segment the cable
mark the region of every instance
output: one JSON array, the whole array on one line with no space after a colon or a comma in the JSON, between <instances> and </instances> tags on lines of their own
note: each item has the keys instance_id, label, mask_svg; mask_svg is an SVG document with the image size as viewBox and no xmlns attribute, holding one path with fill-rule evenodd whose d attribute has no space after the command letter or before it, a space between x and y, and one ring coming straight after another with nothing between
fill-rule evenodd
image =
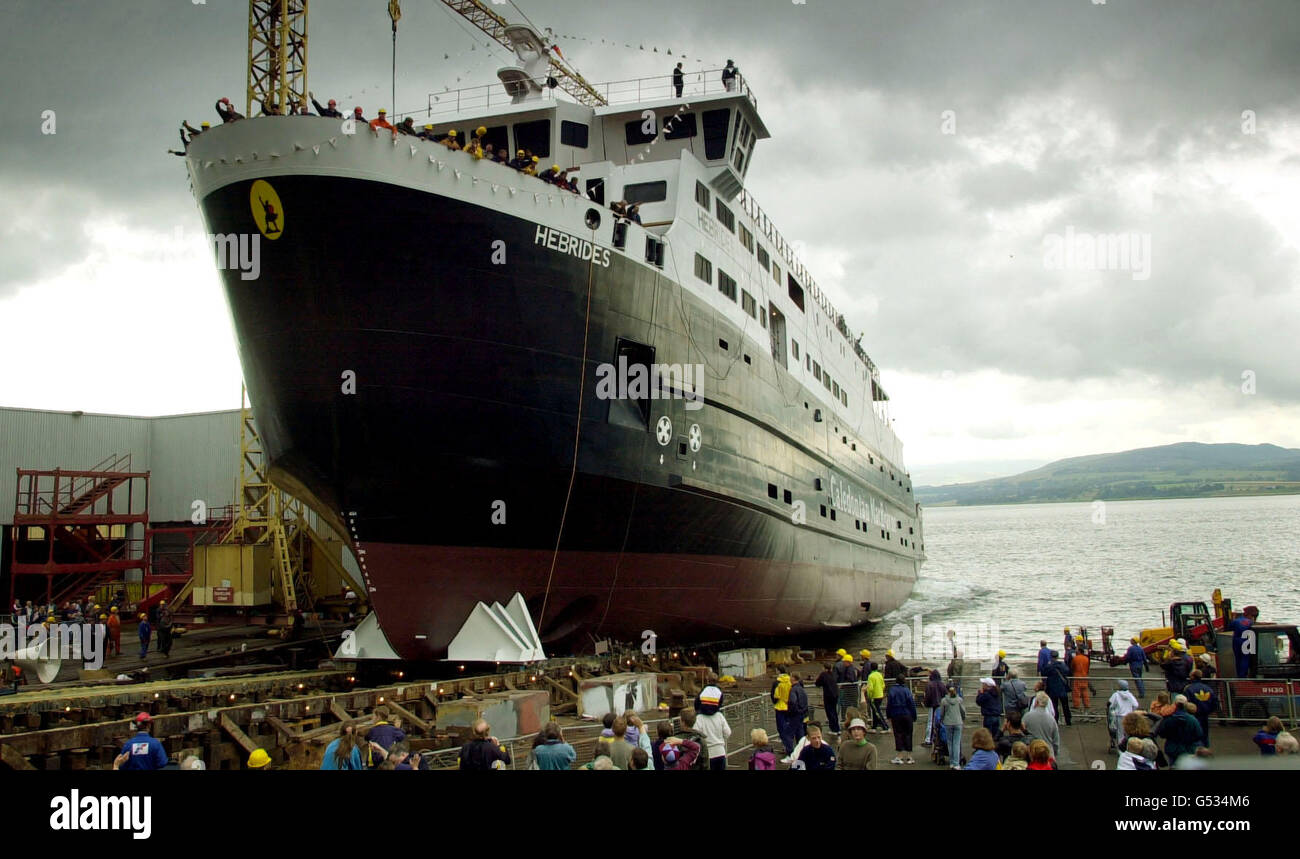
<instances>
[{"instance_id":1,"label":"cable","mask_svg":"<svg viewBox=\"0 0 1300 859\"><path fill-rule=\"evenodd\" d=\"M549 572L541 610L537 622L538 633L540 637L565 524L577 471L585 388L586 364L589 346L591 302L596 254L593 252L588 268L587 299L584 326L584 338L582 359L579 367L580 383L572 465L555 546Z\"/></svg>"}]
</instances>

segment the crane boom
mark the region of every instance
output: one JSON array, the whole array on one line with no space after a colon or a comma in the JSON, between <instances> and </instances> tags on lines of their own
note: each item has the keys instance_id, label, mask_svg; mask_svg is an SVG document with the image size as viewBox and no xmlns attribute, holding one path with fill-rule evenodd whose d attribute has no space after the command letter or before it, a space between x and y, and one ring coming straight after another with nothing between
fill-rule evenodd
<instances>
[{"instance_id":1,"label":"crane boom","mask_svg":"<svg viewBox=\"0 0 1300 859\"><path fill-rule=\"evenodd\" d=\"M255 109L282 114L289 114L295 106L305 104L307 87L307 28L308 0L249 0L248 69L245 116L255 116Z\"/></svg>"},{"instance_id":2,"label":"crane boom","mask_svg":"<svg viewBox=\"0 0 1300 859\"><path fill-rule=\"evenodd\" d=\"M461 16L498 43L513 50L514 46L505 33L510 23L479 0L441 0L447 7ZM607 104L607 100L580 74L558 57L550 56L549 61L549 73L556 81L558 87L581 103L593 107Z\"/></svg>"}]
</instances>

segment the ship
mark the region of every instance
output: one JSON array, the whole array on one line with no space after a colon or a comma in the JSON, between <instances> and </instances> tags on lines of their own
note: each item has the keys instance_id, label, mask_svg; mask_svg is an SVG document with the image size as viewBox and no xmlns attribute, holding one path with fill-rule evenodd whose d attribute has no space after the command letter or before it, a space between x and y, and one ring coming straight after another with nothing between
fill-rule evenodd
<instances>
[{"instance_id":1,"label":"ship","mask_svg":"<svg viewBox=\"0 0 1300 859\"><path fill-rule=\"evenodd\" d=\"M771 137L747 78L721 70L595 85L573 72L558 80L552 40L526 22L499 30L516 55L494 85L432 94L416 128L432 125L431 140L325 116L259 116L220 125L193 138L185 159L195 199L213 236L246 384L274 482L309 504L351 542L373 612L341 652L364 659L530 661L556 651L589 652L610 641L675 643L781 640L869 623L906 601L925 556L922 520L876 364L745 185L758 145ZM539 158L541 173L556 164L575 182L578 193L440 143L453 131ZM220 254L222 239L257 258L255 268ZM640 203L634 220L614 209Z\"/></svg>"}]
</instances>

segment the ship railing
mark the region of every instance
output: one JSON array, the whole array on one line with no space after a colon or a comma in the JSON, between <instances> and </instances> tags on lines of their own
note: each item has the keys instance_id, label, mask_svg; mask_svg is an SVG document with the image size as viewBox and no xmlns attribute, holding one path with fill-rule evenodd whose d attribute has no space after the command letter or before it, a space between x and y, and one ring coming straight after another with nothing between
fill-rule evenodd
<instances>
[{"instance_id":1,"label":"ship railing","mask_svg":"<svg viewBox=\"0 0 1300 859\"><path fill-rule=\"evenodd\" d=\"M428 94L426 112L428 118L466 113L482 113L514 104L514 99L499 83ZM677 98L670 74L598 83L591 85L611 105L652 100ZM732 90L728 90L721 80L721 69L689 72L685 75L682 99L731 93L745 96L757 111L757 100L744 77L737 74ZM542 89L541 102L554 101L557 90L546 87L546 80L536 80Z\"/></svg>"},{"instance_id":2,"label":"ship railing","mask_svg":"<svg viewBox=\"0 0 1300 859\"><path fill-rule=\"evenodd\" d=\"M810 295L829 319L851 345L855 353L866 365L871 376L876 376L878 372L877 366L854 338L843 315L839 313L812 277L803 263L798 257L792 244L786 240L748 190L743 190L741 197L742 208L781 256L786 264L788 274L796 279L805 290L805 294Z\"/></svg>"}]
</instances>

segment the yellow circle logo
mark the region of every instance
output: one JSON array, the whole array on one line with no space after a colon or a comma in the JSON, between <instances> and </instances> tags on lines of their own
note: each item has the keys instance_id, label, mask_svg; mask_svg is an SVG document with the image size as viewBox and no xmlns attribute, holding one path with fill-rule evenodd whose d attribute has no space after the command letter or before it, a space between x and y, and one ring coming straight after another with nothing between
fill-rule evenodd
<instances>
[{"instance_id":1,"label":"yellow circle logo","mask_svg":"<svg viewBox=\"0 0 1300 859\"><path fill-rule=\"evenodd\" d=\"M256 180L250 189L250 205L253 217L262 235L271 240L277 239L282 235L284 227L283 207L277 193L269 183L263 180Z\"/></svg>"}]
</instances>

